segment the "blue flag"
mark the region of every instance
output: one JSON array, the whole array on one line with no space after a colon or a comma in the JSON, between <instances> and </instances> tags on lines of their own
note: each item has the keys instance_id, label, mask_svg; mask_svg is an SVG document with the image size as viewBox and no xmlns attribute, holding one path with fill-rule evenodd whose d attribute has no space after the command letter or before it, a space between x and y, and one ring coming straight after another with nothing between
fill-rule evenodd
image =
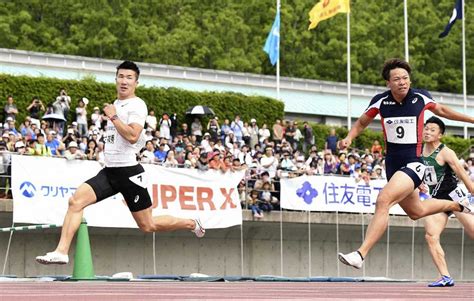
<instances>
[{"instance_id":1,"label":"blue flag","mask_svg":"<svg viewBox=\"0 0 474 301\"><path fill-rule=\"evenodd\" d=\"M275 65L279 57L279 53L280 31L280 14L278 9L276 15L272 28L268 35L265 45L263 49L268 55L270 59L272 65Z\"/></svg>"},{"instance_id":2,"label":"blue flag","mask_svg":"<svg viewBox=\"0 0 474 301\"><path fill-rule=\"evenodd\" d=\"M443 32L439 35L439 38L442 38L448 35L450 31L456 20L457 19L462 19L462 1L464 0L457 0L451 17Z\"/></svg>"}]
</instances>

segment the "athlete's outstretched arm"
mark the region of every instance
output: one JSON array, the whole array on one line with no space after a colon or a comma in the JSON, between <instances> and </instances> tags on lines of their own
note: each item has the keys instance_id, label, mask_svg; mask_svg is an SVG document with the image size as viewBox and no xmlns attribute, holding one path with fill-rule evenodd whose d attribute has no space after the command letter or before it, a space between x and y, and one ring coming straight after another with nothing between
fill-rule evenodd
<instances>
[{"instance_id":1,"label":"athlete's outstretched arm","mask_svg":"<svg viewBox=\"0 0 474 301\"><path fill-rule=\"evenodd\" d=\"M443 105L439 103L437 103L431 111L435 114L437 115L448 119L460 121L474 123L474 117L463 114L456 111L445 105Z\"/></svg>"},{"instance_id":2,"label":"athlete's outstretched arm","mask_svg":"<svg viewBox=\"0 0 474 301\"><path fill-rule=\"evenodd\" d=\"M471 181L467 173L461 165L457 156L454 151L446 147L443 149L444 153L444 159L459 178L465 185L468 190L471 194L474 194L474 182Z\"/></svg>"},{"instance_id":3,"label":"athlete's outstretched arm","mask_svg":"<svg viewBox=\"0 0 474 301\"><path fill-rule=\"evenodd\" d=\"M339 147L341 150L346 148L349 147L353 140L372 122L373 118L364 113L359 118L353 126L345 138L340 141L339 142Z\"/></svg>"}]
</instances>

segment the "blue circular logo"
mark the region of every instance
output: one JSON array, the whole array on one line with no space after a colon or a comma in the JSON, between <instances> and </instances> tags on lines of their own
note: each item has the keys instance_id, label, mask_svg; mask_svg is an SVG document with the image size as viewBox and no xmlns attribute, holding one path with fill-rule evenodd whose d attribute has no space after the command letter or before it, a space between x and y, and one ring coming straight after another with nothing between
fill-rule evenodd
<instances>
[{"instance_id":1,"label":"blue circular logo","mask_svg":"<svg viewBox=\"0 0 474 301\"><path fill-rule=\"evenodd\" d=\"M31 182L25 181L20 186L20 191L22 195L28 198L33 198L36 191L36 189L35 187Z\"/></svg>"}]
</instances>

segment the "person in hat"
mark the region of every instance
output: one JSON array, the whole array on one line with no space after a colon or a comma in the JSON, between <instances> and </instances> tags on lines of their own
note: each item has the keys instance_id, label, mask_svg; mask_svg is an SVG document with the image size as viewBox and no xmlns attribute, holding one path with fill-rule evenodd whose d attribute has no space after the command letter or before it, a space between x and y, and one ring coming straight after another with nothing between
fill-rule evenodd
<instances>
[{"instance_id":1,"label":"person in hat","mask_svg":"<svg viewBox=\"0 0 474 301\"><path fill-rule=\"evenodd\" d=\"M80 160L85 159L85 155L83 154L81 150L79 150L78 145L76 141L72 141L68 144L67 149L64 153L64 157L68 160Z\"/></svg>"},{"instance_id":2,"label":"person in hat","mask_svg":"<svg viewBox=\"0 0 474 301\"><path fill-rule=\"evenodd\" d=\"M105 145L104 152L105 166L98 174L79 186L69 200L67 213L64 219L59 242L54 250L42 256L37 256L36 260L43 264L65 264L69 262L69 250L74 236L80 225L84 208L120 193L121 193L138 227L144 232L158 232L180 230L190 230L198 237L204 237L205 231L199 219L181 218L168 215L152 216L152 201L147 189L146 179L147 175L142 165L137 162L137 154L145 144L142 133L147 115L147 107L145 102L135 95L140 71L137 65L130 61L123 61L117 68L115 81L116 85L117 99L111 104L105 103L103 110L108 120L104 137ZM74 146L71 141L68 146L70 153Z\"/></svg>"},{"instance_id":3,"label":"person in hat","mask_svg":"<svg viewBox=\"0 0 474 301\"><path fill-rule=\"evenodd\" d=\"M98 130L102 128L102 126L103 120L107 119L101 114L100 109L97 105L93 108L93 112L91 115L91 123L96 126L94 127Z\"/></svg>"},{"instance_id":4,"label":"person in hat","mask_svg":"<svg viewBox=\"0 0 474 301\"><path fill-rule=\"evenodd\" d=\"M259 128L257 124L257 122L255 118L252 118L249 125L248 130L250 137L249 144L251 149L254 149L255 147L259 142Z\"/></svg>"},{"instance_id":5,"label":"person in hat","mask_svg":"<svg viewBox=\"0 0 474 301\"><path fill-rule=\"evenodd\" d=\"M221 158L221 153L218 151L212 151L208 153L208 155L209 169L220 170L223 172L225 172L227 171L227 167L224 162L223 158Z\"/></svg>"},{"instance_id":6,"label":"person in hat","mask_svg":"<svg viewBox=\"0 0 474 301\"><path fill-rule=\"evenodd\" d=\"M19 154L25 154L26 150L26 147L22 140L15 142L15 152Z\"/></svg>"}]
</instances>

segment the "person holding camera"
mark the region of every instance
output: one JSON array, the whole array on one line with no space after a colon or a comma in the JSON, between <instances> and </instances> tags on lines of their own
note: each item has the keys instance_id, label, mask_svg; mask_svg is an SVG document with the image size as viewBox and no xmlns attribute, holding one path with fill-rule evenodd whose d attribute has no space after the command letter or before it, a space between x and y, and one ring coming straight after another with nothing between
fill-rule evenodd
<instances>
[{"instance_id":1,"label":"person holding camera","mask_svg":"<svg viewBox=\"0 0 474 301\"><path fill-rule=\"evenodd\" d=\"M34 96L30 104L27 108L27 110L29 113L31 119L31 123L32 123L36 124L39 129L40 126L40 112L45 111L45 107L41 100L40 100L38 96Z\"/></svg>"},{"instance_id":2,"label":"person holding camera","mask_svg":"<svg viewBox=\"0 0 474 301\"><path fill-rule=\"evenodd\" d=\"M66 89L62 88L61 87L59 94L56 98L55 102L53 102L54 112L55 113L60 115L64 117L64 121L59 122L58 126L61 131L61 135L66 123L68 118L67 117L69 113L71 101L71 97L67 95Z\"/></svg>"}]
</instances>

